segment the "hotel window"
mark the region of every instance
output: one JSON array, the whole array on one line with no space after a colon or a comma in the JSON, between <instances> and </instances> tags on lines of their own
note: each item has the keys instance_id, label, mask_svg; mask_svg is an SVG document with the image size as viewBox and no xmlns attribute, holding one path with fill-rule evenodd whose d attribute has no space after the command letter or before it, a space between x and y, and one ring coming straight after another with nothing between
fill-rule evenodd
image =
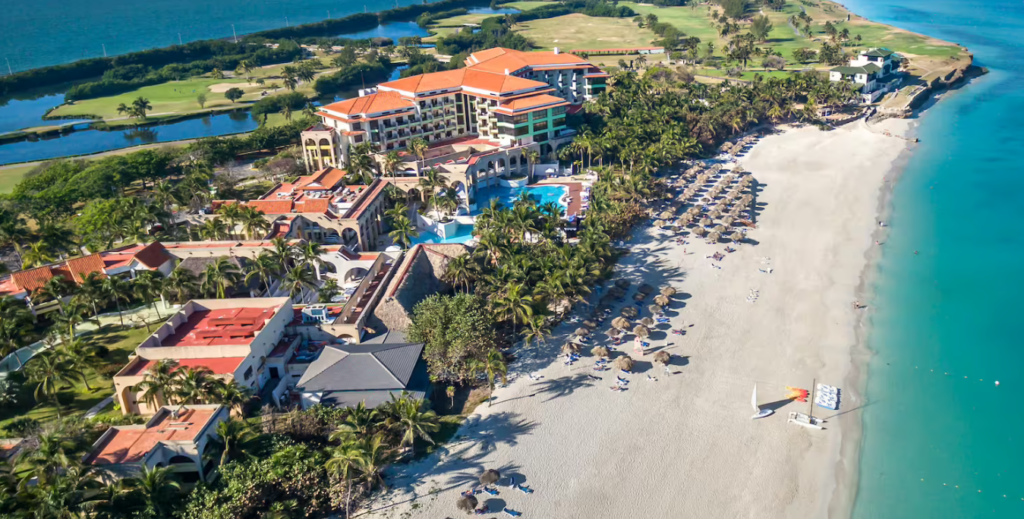
<instances>
[{"instance_id":1,"label":"hotel window","mask_svg":"<svg viewBox=\"0 0 1024 519\"><path fill-rule=\"evenodd\" d=\"M353 140L354 140L355 143L360 143L364 140L363 139L362 135L356 135Z\"/></svg>"},{"instance_id":2,"label":"hotel window","mask_svg":"<svg viewBox=\"0 0 1024 519\"><path fill-rule=\"evenodd\" d=\"M558 115L566 113L567 107L563 106L559 107L558 107L551 109L551 115Z\"/></svg>"},{"instance_id":3,"label":"hotel window","mask_svg":"<svg viewBox=\"0 0 1024 519\"><path fill-rule=\"evenodd\" d=\"M361 131L361 123L359 122L357 122L352 124L352 130L355 131Z\"/></svg>"},{"instance_id":4,"label":"hotel window","mask_svg":"<svg viewBox=\"0 0 1024 519\"><path fill-rule=\"evenodd\" d=\"M529 133L529 126L521 126L523 127L519 127L515 128L515 136L519 136L528 135Z\"/></svg>"},{"instance_id":5,"label":"hotel window","mask_svg":"<svg viewBox=\"0 0 1024 519\"><path fill-rule=\"evenodd\" d=\"M561 116L552 120L551 123L552 128L556 128L565 125L565 116Z\"/></svg>"},{"instance_id":6,"label":"hotel window","mask_svg":"<svg viewBox=\"0 0 1024 519\"><path fill-rule=\"evenodd\" d=\"M524 114L520 115L514 116L513 121L514 124L526 123L529 119L529 114Z\"/></svg>"},{"instance_id":7,"label":"hotel window","mask_svg":"<svg viewBox=\"0 0 1024 519\"><path fill-rule=\"evenodd\" d=\"M547 129L549 124L545 121L541 121L533 124L533 131L534 133L543 131Z\"/></svg>"},{"instance_id":8,"label":"hotel window","mask_svg":"<svg viewBox=\"0 0 1024 519\"><path fill-rule=\"evenodd\" d=\"M248 381L252 376L253 372L253 370L252 366L249 366L245 372L244 375L244 380Z\"/></svg>"}]
</instances>

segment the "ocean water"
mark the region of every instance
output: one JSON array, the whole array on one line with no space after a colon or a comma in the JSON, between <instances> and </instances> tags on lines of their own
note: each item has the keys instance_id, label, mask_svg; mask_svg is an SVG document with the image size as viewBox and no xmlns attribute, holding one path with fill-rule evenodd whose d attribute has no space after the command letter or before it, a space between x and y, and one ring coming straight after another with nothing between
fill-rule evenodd
<instances>
[{"instance_id":1,"label":"ocean water","mask_svg":"<svg viewBox=\"0 0 1024 519\"><path fill-rule=\"evenodd\" d=\"M1018 327L1024 284L1024 242L1017 228L1024 217L1024 129L1020 123L1024 108L1024 4L1018 0L857 0L846 5L865 17L968 46L978 65L990 68L990 74L947 94L919 118L920 143L894 190L890 230L877 271L868 344L874 354L869 364L865 406L851 411L863 414L864 431L853 518L1024 518L1024 416L1013 407L1024 400L1024 345Z\"/></svg>"},{"instance_id":2,"label":"ocean water","mask_svg":"<svg viewBox=\"0 0 1024 519\"><path fill-rule=\"evenodd\" d=\"M149 0L142 2L127 0L40 0L32 2L0 0L0 60L8 60L12 70L17 71L74 61L82 58L103 56L104 45L108 56L176 44L201 39L232 37L232 23L238 35L291 25L315 22L344 16L366 10L372 12L421 3L417 0L243 0L233 2L220 2L208 0ZM7 62L0 61L0 69L4 75L8 72Z\"/></svg>"}]
</instances>

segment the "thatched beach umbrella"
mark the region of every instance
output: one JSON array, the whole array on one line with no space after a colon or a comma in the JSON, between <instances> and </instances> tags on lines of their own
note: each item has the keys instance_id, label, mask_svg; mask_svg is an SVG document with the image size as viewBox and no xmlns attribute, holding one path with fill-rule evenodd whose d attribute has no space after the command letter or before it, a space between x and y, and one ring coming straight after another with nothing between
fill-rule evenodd
<instances>
[{"instance_id":1,"label":"thatched beach umbrella","mask_svg":"<svg viewBox=\"0 0 1024 519\"><path fill-rule=\"evenodd\" d=\"M480 484L486 486L491 485L497 482L501 477L499 471L494 469L487 469L479 478Z\"/></svg>"},{"instance_id":2,"label":"thatched beach umbrella","mask_svg":"<svg viewBox=\"0 0 1024 519\"><path fill-rule=\"evenodd\" d=\"M654 298L655 303L660 306L666 306L670 303L670 299L667 296L663 295L659 295Z\"/></svg>"},{"instance_id":3,"label":"thatched beach umbrella","mask_svg":"<svg viewBox=\"0 0 1024 519\"><path fill-rule=\"evenodd\" d=\"M710 210L707 216L709 218L713 220L721 217L721 210L717 208Z\"/></svg>"},{"instance_id":4,"label":"thatched beach umbrella","mask_svg":"<svg viewBox=\"0 0 1024 519\"><path fill-rule=\"evenodd\" d=\"M707 204L711 202L711 199L706 196L700 200L702 204Z\"/></svg>"},{"instance_id":5,"label":"thatched beach umbrella","mask_svg":"<svg viewBox=\"0 0 1024 519\"><path fill-rule=\"evenodd\" d=\"M593 329L597 327L597 323L593 321L589 320L585 320L582 324L589 329ZM598 314L596 308L594 314Z\"/></svg>"},{"instance_id":6,"label":"thatched beach umbrella","mask_svg":"<svg viewBox=\"0 0 1024 519\"><path fill-rule=\"evenodd\" d=\"M654 362L659 363L665 365L669 364L671 361L671 354L665 351L657 351L654 356Z\"/></svg>"},{"instance_id":7,"label":"thatched beach umbrella","mask_svg":"<svg viewBox=\"0 0 1024 519\"><path fill-rule=\"evenodd\" d=\"M562 354L578 353L580 351L580 347L577 343L569 342L564 344L561 350Z\"/></svg>"},{"instance_id":8,"label":"thatched beach umbrella","mask_svg":"<svg viewBox=\"0 0 1024 519\"><path fill-rule=\"evenodd\" d=\"M624 316L622 317L618 317L612 320L612 326L618 330L625 330L629 328L631 324Z\"/></svg>"},{"instance_id":9,"label":"thatched beach umbrella","mask_svg":"<svg viewBox=\"0 0 1024 519\"><path fill-rule=\"evenodd\" d=\"M721 233L717 232L712 232L708 234L707 239L710 243L715 243L719 241L721 237Z\"/></svg>"},{"instance_id":10,"label":"thatched beach umbrella","mask_svg":"<svg viewBox=\"0 0 1024 519\"><path fill-rule=\"evenodd\" d=\"M648 310L653 314L658 314L662 313L662 307L657 304L653 304L648 307ZM654 299L656 303L658 301L658 297L664 297L662 296L658 296Z\"/></svg>"},{"instance_id":11,"label":"thatched beach umbrella","mask_svg":"<svg viewBox=\"0 0 1024 519\"><path fill-rule=\"evenodd\" d=\"M692 232L696 235L702 237L706 235L707 234L707 230L702 227L698 227L692 230Z\"/></svg>"},{"instance_id":12,"label":"thatched beach umbrella","mask_svg":"<svg viewBox=\"0 0 1024 519\"><path fill-rule=\"evenodd\" d=\"M624 290L618 286L614 286L609 289L608 295L615 299L618 299L624 296L625 294Z\"/></svg>"},{"instance_id":13,"label":"thatched beach umbrella","mask_svg":"<svg viewBox=\"0 0 1024 519\"><path fill-rule=\"evenodd\" d=\"M650 330L645 326L641 324L636 326L635 326L633 330L633 334L643 338L649 338Z\"/></svg>"},{"instance_id":14,"label":"thatched beach umbrella","mask_svg":"<svg viewBox=\"0 0 1024 519\"><path fill-rule=\"evenodd\" d=\"M618 337L622 334L621 330L616 328L611 328L607 333L608 336L613 338L617 338Z\"/></svg>"},{"instance_id":15,"label":"thatched beach umbrella","mask_svg":"<svg viewBox=\"0 0 1024 519\"><path fill-rule=\"evenodd\" d=\"M674 213L671 211L667 211L667 210L660 213L659 217L663 219L668 220L672 219L674 217Z\"/></svg>"},{"instance_id":16,"label":"thatched beach umbrella","mask_svg":"<svg viewBox=\"0 0 1024 519\"><path fill-rule=\"evenodd\" d=\"M621 316L632 319L636 317L638 313L637 308L632 306L628 306L621 310Z\"/></svg>"},{"instance_id":17,"label":"thatched beach umbrella","mask_svg":"<svg viewBox=\"0 0 1024 519\"><path fill-rule=\"evenodd\" d=\"M660 229L660 228L664 228L666 226L666 222L663 220L658 220L654 221L654 226Z\"/></svg>"},{"instance_id":18,"label":"thatched beach umbrella","mask_svg":"<svg viewBox=\"0 0 1024 519\"><path fill-rule=\"evenodd\" d=\"M699 223L702 227L706 227L710 226L714 222L708 217L706 216L700 220Z\"/></svg>"},{"instance_id":19,"label":"thatched beach umbrella","mask_svg":"<svg viewBox=\"0 0 1024 519\"><path fill-rule=\"evenodd\" d=\"M724 232L726 230L724 226L719 224L719 225L714 226L712 230L720 234Z\"/></svg>"},{"instance_id":20,"label":"thatched beach umbrella","mask_svg":"<svg viewBox=\"0 0 1024 519\"><path fill-rule=\"evenodd\" d=\"M617 369L625 371L629 371L633 369L634 363L632 359L628 355L624 355L619 357L614 360L613 364Z\"/></svg>"},{"instance_id":21,"label":"thatched beach umbrella","mask_svg":"<svg viewBox=\"0 0 1024 519\"><path fill-rule=\"evenodd\" d=\"M735 219L735 217L731 216L725 216L722 220L722 224L725 226L730 226L734 223Z\"/></svg>"},{"instance_id":22,"label":"thatched beach umbrella","mask_svg":"<svg viewBox=\"0 0 1024 519\"><path fill-rule=\"evenodd\" d=\"M463 495L457 502L457 507L461 510L466 512L472 514L478 505L478 501L476 497L472 495Z\"/></svg>"},{"instance_id":23,"label":"thatched beach umbrella","mask_svg":"<svg viewBox=\"0 0 1024 519\"><path fill-rule=\"evenodd\" d=\"M627 289L631 284L631 282L627 279L622 278L615 281L615 285L620 288L623 289Z\"/></svg>"},{"instance_id":24,"label":"thatched beach umbrella","mask_svg":"<svg viewBox=\"0 0 1024 519\"><path fill-rule=\"evenodd\" d=\"M653 327L655 323L653 319L649 317L645 317L639 322L644 326L649 327Z\"/></svg>"},{"instance_id":25,"label":"thatched beach umbrella","mask_svg":"<svg viewBox=\"0 0 1024 519\"><path fill-rule=\"evenodd\" d=\"M575 332L576 335L581 337L585 337L589 335L590 334L590 330L584 327L579 327Z\"/></svg>"},{"instance_id":26,"label":"thatched beach umbrella","mask_svg":"<svg viewBox=\"0 0 1024 519\"><path fill-rule=\"evenodd\" d=\"M666 286L661 289L660 294L664 296L670 297L676 294L677 292L675 288L670 286Z\"/></svg>"},{"instance_id":27,"label":"thatched beach umbrella","mask_svg":"<svg viewBox=\"0 0 1024 519\"><path fill-rule=\"evenodd\" d=\"M591 349L591 354L595 357L602 358L606 358L610 357L610 351L607 347L601 346L597 346Z\"/></svg>"},{"instance_id":28,"label":"thatched beach umbrella","mask_svg":"<svg viewBox=\"0 0 1024 519\"><path fill-rule=\"evenodd\" d=\"M743 237L742 233L738 232L731 233L730 238L733 242L734 243L738 243L742 241Z\"/></svg>"},{"instance_id":29,"label":"thatched beach umbrella","mask_svg":"<svg viewBox=\"0 0 1024 519\"><path fill-rule=\"evenodd\" d=\"M650 294L655 291L654 287L648 284L642 284L638 289L638 291L646 295Z\"/></svg>"},{"instance_id":30,"label":"thatched beach umbrella","mask_svg":"<svg viewBox=\"0 0 1024 519\"><path fill-rule=\"evenodd\" d=\"M635 301L643 301L646 297L646 295L642 293L638 292L633 295L634 302Z\"/></svg>"}]
</instances>

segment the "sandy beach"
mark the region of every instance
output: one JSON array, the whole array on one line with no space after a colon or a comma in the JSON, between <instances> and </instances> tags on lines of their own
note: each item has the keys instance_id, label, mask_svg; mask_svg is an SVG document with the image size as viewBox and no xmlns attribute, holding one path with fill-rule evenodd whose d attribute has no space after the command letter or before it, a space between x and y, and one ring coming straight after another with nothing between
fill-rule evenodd
<instances>
[{"instance_id":1,"label":"sandy beach","mask_svg":"<svg viewBox=\"0 0 1024 519\"><path fill-rule=\"evenodd\" d=\"M881 132L905 133L908 121L892 120L868 127L862 120L828 133L809 126L764 137L739 160L758 182L756 224L745 243L714 267L706 256L725 249L726 244L709 245L693 236L681 246L655 228L638 228L629 244L633 251L621 261L616 275L632 281L625 306L640 283L675 287L679 292L669 307L670 325L661 325L650 337L652 347L643 358L633 354L631 336L613 355L627 353L639 361L624 393L611 392L617 371L595 372L589 347L608 344L609 319L596 331L579 362L566 367L556 353L577 324L564 323L547 343L516 350L515 381L497 390L494 404L479 407L444 451L416 464L393 469L387 501L373 503L373 516L440 518L466 515L455 507L460 492L471 487L484 469L493 468L534 490L532 494L498 486L499 496L477 495L496 518L506 506L527 517L560 518L688 517L705 518L847 517L855 488L856 448L859 442L859 371L854 362L860 312L852 308L865 269L874 252L879 200L894 161L912 143ZM785 423L788 411L808 412L810 404L787 401L785 385L810 389L814 380L843 388L841 413L815 408L815 415L827 419L826 430L812 431ZM760 404L776 410L773 416L752 422L751 392L756 382ZM652 364L653 352L663 349L673 354L672 376ZM755 302L746 300L752 288L759 294ZM672 327L686 330L683 336L668 333Z\"/></svg>"}]
</instances>

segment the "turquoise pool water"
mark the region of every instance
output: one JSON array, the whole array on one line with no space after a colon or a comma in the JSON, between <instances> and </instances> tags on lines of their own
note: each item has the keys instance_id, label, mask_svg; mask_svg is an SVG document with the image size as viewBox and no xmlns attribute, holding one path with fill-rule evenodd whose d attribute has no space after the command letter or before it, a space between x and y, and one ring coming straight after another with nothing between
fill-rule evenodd
<instances>
[{"instance_id":1,"label":"turquoise pool water","mask_svg":"<svg viewBox=\"0 0 1024 519\"><path fill-rule=\"evenodd\" d=\"M444 239L432 232L426 231L421 231L419 236L412 239L412 244L429 243L465 243L472 239L473 226L458 224L456 232Z\"/></svg>"},{"instance_id":2,"label":"turquoise pool water","mask_svg":"<svg viewBox=\"0 0 1024 519\"><path fill-rule=\"evenodd\" d=\"M523 191L527 191L532 198L537 199L540 205L551 202L560 206L564 213L567 209L567 204L560 201L568 192L568 187L556 185L543 185L541 186L528 186L523 188L490 187L478 189L476 198L477 210L471 214L475 215L490 205L492 199L496 199L504 206L511 206L513 202Z\"/></svg>"}]
</instances>

